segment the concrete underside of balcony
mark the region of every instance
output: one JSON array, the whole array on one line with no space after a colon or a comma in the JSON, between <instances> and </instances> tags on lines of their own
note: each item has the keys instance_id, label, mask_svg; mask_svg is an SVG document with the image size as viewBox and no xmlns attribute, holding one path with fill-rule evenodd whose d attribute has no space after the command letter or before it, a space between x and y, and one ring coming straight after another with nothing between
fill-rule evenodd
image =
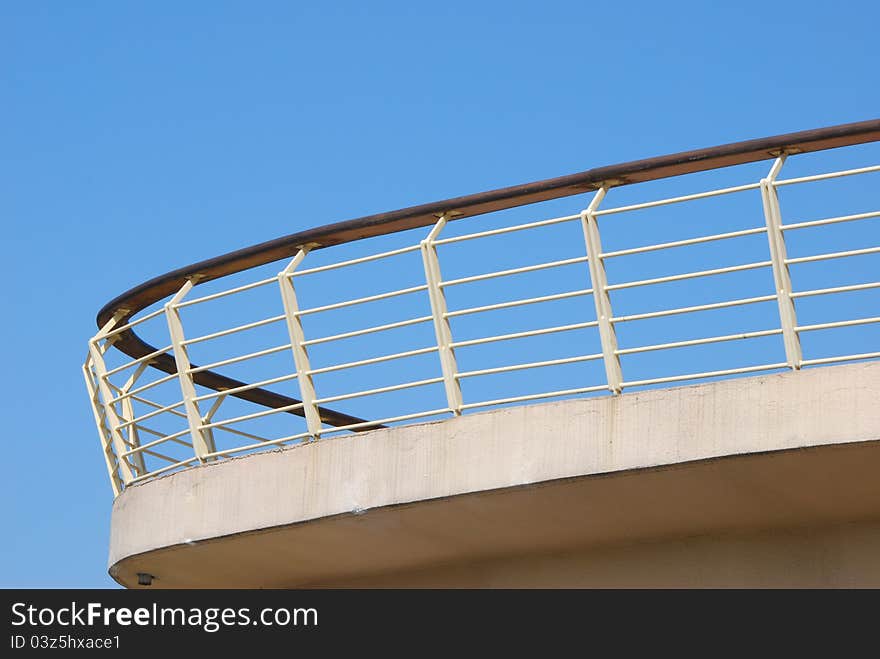
<instances>
[{"instance_id":1,"label":"concrete underside of balcony","mask_svg":"<svg viewBox=\"0 0 880 659\"><path fill-rule=\"evenodd\" d=\"M138 572L157 576L152 587L465 586L880 586L880 361L601 397L508 408L432 423L372 431L197 467L128 488L114 501L110 550L110 574L122 585L136 587Z\"/></svg>"}]
</instances>

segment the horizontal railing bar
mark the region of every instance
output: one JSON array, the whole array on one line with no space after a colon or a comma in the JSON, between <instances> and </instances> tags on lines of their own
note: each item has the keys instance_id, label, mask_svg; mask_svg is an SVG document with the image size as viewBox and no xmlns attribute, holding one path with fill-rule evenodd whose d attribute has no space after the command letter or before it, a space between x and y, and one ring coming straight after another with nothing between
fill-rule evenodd
<instances>
[{"instance_id":1,"label":"horizontal railing bar","mask_svg":"<svg viewBox=\"0 0 880 659\"><path fill-rule=\"evenodd\" d=\"M163 441L166 440L185 446L191 449L193 448L192 444L183 440L179 439L179 436L168 439L166 433L154 429L140 424L137 427L138 431L143 431L154 436L162 438ZM126 442L127 445L132 446Z\"/></svg>"},{"instance_id":2,"label":"horizontal railing bar","mask_svg":"<svg viewBox=\"0 0 880 659\"><path fill-rule=\"evenodd\" d=\"M217 338L238 332L247 330L281 321L285 319L285 314L280 315L228 329L193 338L185 339L181 344L188 345Z\"/></svg>"},{"instance_id":3,"label":"horizontal railing bar","mask_svg":"<svg viewBox=\"0 0 880 659\"><path fill-rule=\"evenodd\" d=\"M868 212L850 215L834 217L816 220L785 224L780 227L783 230L790 230L820 226L864 219L868 219L876 217L880 217L880 211Z\"/></svg>"},{"instance_id":4,"label":"horizontal railing bar","mask_svg":"<svg viewBox=\"0 0 880 659\"><path fill-rule=\"evenodd\" d=\"M163 407L160 404L138 396L134 396L133 399L134 400L155 408ZM173 409L166 410L171 414L178 416L182 418L187 418L185 413L177 411Z\"/></svg>"},{"instance_id":5,"label":"horizontal railing bar","mask_svg":"<svg viewBox=\"0 0 880 659\"><path fill-rule=\"evenodd\" d=\"M119 326L115 327L103 335L103 339L107 339L115 335L130 329L147 321L158 316L164 315L165 311L163 307L147 314L142 317Z\"/></svg>"},{"instance_id":6,"label":"horizontal railing bar","mask_svg":"<svg viewBox=\"0 0 880 659\"><path fill-rule=\"evenodd\" d=\"M584 263L588 261L588 257L584 256L527 266L477 275L439 282L440 288L489 279L558 267L580 263Z\"/></svg>"},{"instance_id":7,"label":"horizontal railing bar","mask_svg":"<svg viewBox=\"0 0 880 659\"><path fill-rule=\"evenodd\" d=\"M880 316L843 321L839 321L801 326L796 326L795 329L798 332L802 332L852 326L875 323L880 322Z\"/></svg>"},{"instance_id":8,"label":"horizontal railing bar","mask_svg":"<svg viewBox=\"0 0 880 659\"><path fill-rule=\"evenodd\" d=\"M751 183L742 185L710 191L654 201L641 203L595 211L593 214L598 217L599 216L625 212L678 203L750 190L760 188L760 183Z\"/></svg>"},{"instance_id":9,"label":"horizontal railing bar","mask_svg":"<svg viewBox=\"0 0 880 659\"><path fill-rule=\"evenodd\" d=\"M180 439L181 436L188 433L188 429L174 433L175 434L170 435L141 424L137 425L138 430L147 432L149 434L159 437L163 440L173 442L189 448L193 448L192 443Z\"/></svg>"},{"instance_id":10,"label":"horizontal railing bar","mask_svg":"<svg viewBox=\"0 0 880 659\"><path fill-rule=\"evenodd\" d=\"M592 294L593 290L591 288L562 293L498 303L477 307L473 307L444 313L443 316L449 318L470 314L507 308L570 298Z\"/></svg>"},{"instance_id":11,"label":"horizontal railing bar","mask_svg":"<svg viewBox=\"0 0 880 659\"><path fill-rule=\"evenodd\" d=\"M314 400L315 404L321 404L350 399L365 396L373 395L422 386L443 382L443 377L437 377L423 380L409 382L368 390L326 397Z\"/></svg>"},{"instance_id":12,"label":"horizontal railing bar","mask_svg":"<svg viewBox=\"0 0 880 659\"><path fill-rule=\"evenodd\" d=\"M601 359L604 355L601 353L549 360L498 367L456 373L454 376L460 379L526 369L560 365Z\"/></svg>"},{"instance_id":13,"label":"horizontal railing bar","mask_svg":"<svg viewBox=\"0 0 880 659\"><path fill-rule=\"evenodd\" d=\"M192 374L227 365L272 354L286 350L290 348L290 343L231 358L210 364L187 369L188 373Z\"/></svg>"},{"instance_id":14,"label":"horizontal railing bar","mask_svg":"<svg viewBox=\"0 0 880 659\"><path fill-rule=\"evenodd\" d=\"M380 253L352 259L331 264L300 270L296 270L288 276L295 277L302 276L364 263L416 251L419 251L419 245L413 245Z\"/></svg>"},{"instance_id":15,"label":"horizontal railing bar","mask_svg":"<svg viewBox=\"0 0 880 659\"><path fill-rule=\"evenodd\" d=\"M277 283L277 277L271 277L230 289L198 298L194 298L177 303L175 307L179 309L230 295L242 292L273 283Z\"/></svg>"},{"instance_id":16,"label":"horizontal railing bar","mask_svg":"<svg viewBox=\"0 0 880 659\"><path fill-rule=\"evenodd\" d=\"M178 373L173 373L162 377L154 381L131 390L111 399L110 403L117 403L129 397L135 397L140 393L154 387L164 383L178 378Z\"/></svg>"},{"instance_id":17,"label":"horizontal railing bar","mask_svg":"<svg viewBox=\"0 0 880 659\"><path fill-rule=\"evenodd\" d=\"M187 459L147 473L132 479L129 484L134 484L151 477L154 477L171 470L182 466L186 466L198 460L194 456L194 458Z\"/></svg>"},{"instance_id":18,"label":"horizontal railing bar","mask_svg":"<svg viewBox=\"0 0 880 659\"><path fill-rule=\"evenodd\" d=\"M770 301L776 300L776 295L770 295L760 296L706 304L642 313L616 317L611 317L611 322L623 322L675 315L730 307Z\"/></svg>"},{"instance_id":19,"label":"horizontal railing bar","mask_svg":"<svg viewBox=\"0 0 880 659\"><path fill-rule=\"evenodd\" d=\"M821 174L788 179L777 180L773 183L777 187L788 185L834 178L880 171L880 165Z\"/></svg>"},{"instance_id":20,"label":"horizontal railing bar","mask_svg":"<svg viewBox=\"0 0 880 659\"><path fill-rule=\"evenodd\" d=\"M650 285L706 276L711 276L772 266L772 260L758 262L727 267L674 275L610 285L606 287L608 291L647 285Z\"/></svg>"},{"instance_id":21,"label":"horizontal railing bar","mask_svg":"<svg viewBox=\"0 0 880 659\"><path fill-rule=\"evenodd\" d=\"M642 253L703 243L757 234L766 233L766 227L755 228L718 234L651 245L608 252L604 252L600 254L600 258L610 258Z\"/></svg>"},{"instance_id":22,"label":"horizontal railing bar","mask_svg":"<svg viewBox=\"0 0 880 659\"><path fill-rule=\"evenodd\" d=\"M149 450L143 450L142 453L151 456L173 463L177 461L177 458L172 457L155 451ZM151 473L150 471L146 473Z\"/></svg>"},{"instance_id":23,"label":"horizontal railing bar","mask_svg":"<svg viewBox=\"0 0 880 659\"><path fill-rule=\"evenodd\" d=\"M347 430L351 430L362 427L390 423L418 418L429 417L451 412L450 408L440 408L435 410L386 418L374 421L369 421L335 427L326 428L322 431L322 435L326 435Z\"/></svg>"},{"instance_id":24,"label":"horizontal railing bar","mask_svg":"<svg viewBox=\"0 0 880 659\"><path fill-rule=\"evenodd\" d=\"M248 414L240 416L207 423L200 424L199 428L204 430L222 426L263 417L277 413L281 413L302 408L304 404L298 401L297 403L281 407Z\"/></svg>"},{"instance_id":25,"label":"horizontal railing bar","mask_svg":"<svg viewBox=\"0 0 880 659\"><path fill-rule=\"evenodd\" d=\"M872 359L880 357L880 352L872 352L868 353L855 354L835 357L820 358L801 361L801 365L804 366L832 363L844 361L852 361L866 359Z\"/></svg>"},{"instance_id":26,"label":"horizontal railing bar","mask_svg":"<svg viewBox=\"0 0 880 659\"><path fill-rule=\"evenodd\" d=\"M757 338L781 334L783 329L776 329L772 330L765 330L718 336L660 344L656 344L632 348L622 349L615 351L616 354L621 355L631 354L665 349L669 349L699 345L743 339Z\"/></svg>"},{"instance_id":27,"label":"horizontal railing bar","mask_svg":"<svg viewBox=\"0 0 880 659\"><path fill-rule=\"evenodd\" d=\"M139 417L126 421L117 427L122 428L137 424L143 421L163 413L184 405L184 401L180 401L171 405L169 405L160 407L150 412Z\"/></svg>"},{"instance_id":28,"label":"horizontal railing bar","mask_svg":"<svg viewBox=\"0 0 880 659\"><path fill-rule=\"evenodd\" d=\"M249 433L232 428L223 426L218 426L221 430L254 439L262 440L263 438ZM193 449L192 443L182 441L176 438L181 434L185 434L189 430L184 430L169 439L177 443ZM139 424L137 429L143 430L151 434L168 439L163 433ZM168 410L173 414L186 418L185 413L179 413L173 410Z\"/></svg>"},{"instance_id":29,"label":"horizontal railing bar","mask_svg":"<svg viewBox=\"0 0 880 659\"><path fill-rule=\"evenodd\" d=\"M841 286L823 289L816 289L791 293L791 298L798 298L819 295L856 291L870 289L880 287L880 281L867 283Z\"/></svg>"},{"instance_id":30,"label":"horizontal railing bar","mask_svg":"<svg viewBox=\"0 0 880 659\"><path fill-rule=\"evenodd\" d=\"M359 298L312 308L304 309L297 311L295 315L300 316L322 312L375 301L403 295L427 290L427 284L417 286Z\"/></svg>"},{"instance_id":31,"label":"horizontal railing bar","mask_svg":"<svg viewBox=\"0 0 880 659\"><path fill-rule=\"evenodd\" d=\"M141 453L155 457L173 463L177 461L177 459L166 455L159 452L139 447L123 454L123 458L128 465L134 470L137 470L137 466L132 464L129 458L131 453Z\"/></svg>"},{"instance_id":32,"label":"horizontal railing bar","mask_svg":"<svg viewBox=\"0 0 880 659\"><path fill-rule=\"evenodd\" d=\"M330 336L313 339L302 342L302 346L307 346L324 343L336 340L340 340L354 337L366 334L400 328L430 321L433 319L430 315L416 318L352 331Z\"/></svg>"},{"instance_id":33,"label":"horizontal railing bar","mask_svg":"<svg viewBox=\"0 0 880 659\"><path fill-rule=\"evenodd\" d=\"M309 436L308 432L297 434L272 440L267 440L245 446L217 451L205 454L203 458L220 457L228 457L229 454L237 453L263 447L277 445L305 438Z\"/></svg>"},{"instance_id":34,"label":"horizontal railing bar","mask_svg":"<svg viewBox=\"0 0 880 659\"><path fill-rule=\"evenodd\" d=\"M268 441L264 438L256 435L225 426L221 426L217 428L222 431L252 439L255 439L261 442Z\"/></svg>"},{"instance_id":35,"label":"horizontal railing bar","mask_svg":"<svg viewBox=\"0 0 880 659\"><path fill-rule=\"evenodd\" d=\"M832 253L819 254L810 256L790 258L784 260L787 265L812 262L826 260L877 253L880 253L880 246Z\"/></svg>"},{"instance_id":36,"label":"horizontal railing bar","mask_svg":"<svg viewBox=\"0 0 880 659\"><path fill-rule=\"evenodd\" d=\"M142 444L127 451L122 452L120 455L124 457L158 445L159 444L176 439L190 432L188 428L187 429L171 435L161 435L158 439ZM140 426L138 427L151 432L151 430Z\"/></svg>"},{"instance_id":37,"label":"horizontal railing bar","mask_svg":"<svg viewBox=\"0 0 880 659\"><path fill-rule=\"evenodd\" d=\"M223 426L216 426L222 430L247 437L251 437L255 439L263 439L257 435L252 435L248 433ZM186 414L173 410L168 410L170 414L173 414L184 418L187 418ZM135 398L149 405L158 406L157 404L145 399ZM276 408L272 408L273 410L282 412L286 410L286 407L282 409ZM217 392L217 395L229 394L224 391ZM303 404L300 402L290 406L295 408L298 405ZM137 426L144 430L150 430L142 426ZM159 435L161 433L155 432L153 433ZM191 443L186 445L191 447ZM267 411L267 414L272 413Z\"/></svg>"},{"instance_id":38,"label":"horizontal railing bar","mask_svg":"<svg viewBox=\"0 0 880 659\"><path fill-rule=\"evenodd\" d=\"M597 385L588 387L556 391L544 393L504 398L481 402L462 405L462 409L470 409L480 407L484 407L509 403L568 395L573 395L604 390L608 389L608 385Z\"/></svg>"},{"instance_id":39,"label":"horizontal railing bar","mask_svg":"<svg viewBox=\"0 0 880 659\"><path fill-rule=\"evenodd\" d=\"M223 425L217 427L220 429L230 433L263 441L262 437ZM193 449L192 443L181 441L175 437L185 433L189 430L185 430L171 437L171 441L175 442ZM163 434L159 432L142 425L137 426L140 430L144 430L151 434L163 437ZM174 410L169 410L170 413L186 418L186 414L177 412Z\"/></svg>"},{"instance_id":40,"label":"horizontal railing bar","mask_svg":"<svg viewBox=\"0 0 880 659\"><path fill-rule=\"evenodd\" d=\"M417 349L363 360L314 369L307 371L307 374L312 375L346 369L347 368L353 368L380 362L410 357L437 351L437 345L425 348Z\"/></svg>"},{"instance_id":41,"label":"horizontal railing bar","mask_svg":"<svg viewBox=\"0 0 880 659\"><path fill-rule=\"evenodd\" d=\"M598 321L589 321L587 322L579 323L514 333L461 341L450 343L451 348L463 347L498 341L515 339L573 330L598 326Z\"/></svg>"},{"instance_id":42,"label":"horizontal railing bar","mask_svg":"<svg viewBox=\"0 0 880 659\"><path fill-rule=\"evenodd\" d=\"M539 362L530 362L526 364L514 364L510 366L497 366L493 368L485 368L475 371L464 371L460 373L456 373L454 376L460 379L477 377L481 375L493 375L496 373L506 373L510 371L519 371L530 368L542 368L546 366L561 366L564 364L575 364L579 362L587 362L596 359L602 359L602 352L591 355L580 355L576 357L564 357L560 359L549 359Z\"/></svg>"},{"instance_id":43,"label":"horizontal railing bar","mask_svg":"<svg viewBox=\"0 0 880 659\"><path fill-rule=\"evenodd\" d=\"M219 391L215 391L195 397L193 400L197 402L203 400L214 398L221 396L230 395L260 387L291 380L297 378L296 372L257 382Z\"/></svg>"},{"instance_id":44,"label":"horizontal railing bar","mask_svg":"<svg viewBox=\"0 0 880 659\"><path fill-rule=\"evenodd\" d=\"M440 245L469 240L535 228L557 224L580 219L580 214L571 215L526 223L517 225L457 236L432 241L436 245Z\"/></svg>"},{"instance_id":45,"label":"horizontal railing bar","mask_svg":"<svg viewBox=\"0 0 880 659\"><path fill-rule=\"evenodd\" d=\"M115 374L138 364L152 360L158 356L171 350L173 346L170 345L156 350L152 352L128 362L122 365L106 371L105 377L109 377Z\"/></svg>"},{"instance_id":46,"label":"horizontal railing bar","mask_svg":"<svg viewBox=\"0 0 880 659\"><path fill-rule=\"evenodd\" d=\"M218 428L225 431L238 435L263 441L262 437L223 425L218 426ZM163 436L160 432L153 430L141 425L137 425L139 429L145 430L150 433L159 436ZM171 440L192 448L192 443L183 442L177 439L173 439ZM186 418L186 414L177 412L173 410L168 410L173 414ZM226 392L218 392L217 395L221 395ZM183 431L184 434L189 431Z\"/></svg>"},{"instance_id":47,"label":"horizontal railing bar","mask_svg":"<svg viewBox=\"0 0 880 659\"><path fill-rule=\"evenodd\" d=\"M752 372L756 372L788 367L787 362L782 362L773 364L705 372L693 374L657 378L642 380L623 382L621 386L628 387L640 386L670 382L697 379Z\"/></svg>"}]
</instances>

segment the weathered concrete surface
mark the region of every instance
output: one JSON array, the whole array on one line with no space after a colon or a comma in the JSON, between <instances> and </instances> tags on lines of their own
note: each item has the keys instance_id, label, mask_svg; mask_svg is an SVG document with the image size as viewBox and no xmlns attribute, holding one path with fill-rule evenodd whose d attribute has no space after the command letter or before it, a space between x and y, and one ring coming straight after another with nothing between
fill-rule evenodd
<instances>
[{"instance_id":1,"label":"weathered concrete surface","mask_svg":"<svg viewBox=\"0 0 880 659\"><path fill-rule=\"evenodd\" d=\"M766 588L880 588L880 522L875 522L743 533L718 534L572 550L548 554L531 554L449 565L441 564L415 570L312 584L316 587L382 588L509 588L526 587L555 588L653 588L700 587L722 588L741 587Z\"/></svg>"},{"instance_id":2,"label":"weathered concrete surface","mask_svg":"<svg viewBox=\"0 0 880 659\"><path fill-rule=\"evenodd\" d=\"M128 586L138 570L158 574L162 586L294 585L356 578L361 575L507 555L682 535L880 518L880 489L875 485L880 446L880 363L875 362L597 398L503 409L430 424L375 431L191 469L126 490L114 503L110 555L111 574Z\"/></svg>"}]
</instances>

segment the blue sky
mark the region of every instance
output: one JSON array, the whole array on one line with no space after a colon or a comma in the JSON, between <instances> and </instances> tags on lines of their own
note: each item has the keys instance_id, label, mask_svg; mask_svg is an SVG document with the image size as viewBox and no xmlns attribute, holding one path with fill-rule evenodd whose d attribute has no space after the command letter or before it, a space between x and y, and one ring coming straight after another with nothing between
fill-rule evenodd
<instances>
[{"instance_id":1,"label":"blue sky","mask_svg":"<svg viewBox=\"0 0 880 659\"><path fill-rule=\"evenodd\" d=\"M79 370L96 312L106 301L141 281L184 264L305 228L405 206L669 152L877 117L880 109L876 31L880 10L875 2L624 3L615 7L582 2L352 3L228 2L5 2L0 3L0 214L3 230L6 323L0 325L5 352L2 396L6 469L0 484L3 529L1 587L106 587L116 585L105 575L111 496ZM748 171L760 177L769 163Z\"/></svg>"}]
</instances>

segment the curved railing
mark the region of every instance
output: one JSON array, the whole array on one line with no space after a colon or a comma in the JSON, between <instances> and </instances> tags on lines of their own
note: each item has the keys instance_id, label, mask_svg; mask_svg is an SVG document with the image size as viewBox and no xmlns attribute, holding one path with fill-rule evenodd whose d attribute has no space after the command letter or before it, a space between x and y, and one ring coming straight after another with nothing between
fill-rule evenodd
<instances>
[{"instance_id":1,"label":"curved railing","mask_svg":"<svg viewBox=\"0 0 880 659\"><path fill-rule=\"evenodd\" d=\"M179 269L140 285L107 304L98 315L99 332L90 341L84 373L114 494L131 484L184 467L340 433L452 416L490 407L699 380L880 357L877 241L876 219L880 169L877 163L880 119L649 159L368 217L298 233ZM454 232L450 221L470 216L487 224L470 233ZM805 172L785 178L782 173L803 159ZM375 252L371 238L390 243ZM572 208L570 196L590 195ZM833 298L837 303L809 306L813 301ZM610 190L624 202L609 206ZM649 197L625 199L626 190ZM706 363L695 372L686 365Z\"/></svg>"}]
</instances>

